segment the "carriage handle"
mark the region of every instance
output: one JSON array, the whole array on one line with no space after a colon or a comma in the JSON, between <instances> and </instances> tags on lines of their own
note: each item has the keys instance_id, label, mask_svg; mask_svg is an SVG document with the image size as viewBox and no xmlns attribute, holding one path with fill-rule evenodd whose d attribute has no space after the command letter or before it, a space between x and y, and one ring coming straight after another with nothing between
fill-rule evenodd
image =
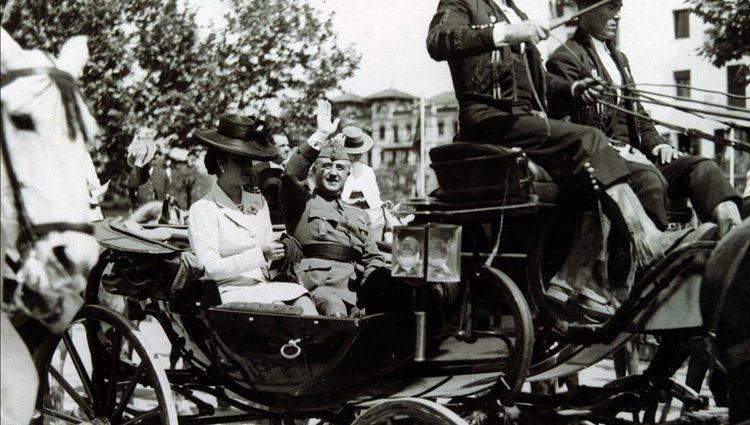
<instances>
[{"instance_id":1,"label":"carriage handle","mask_svg":"<svg viewBox=\"0 0 750 425\"><path fill-rule=\"evenodd\" d=\"M300 346L298 345L301 341L301 339L291 339L285 344L280 348L280 353L284 358L289 359L293 359L299 356L302 351Z\"/></svg>"}]
</instances>

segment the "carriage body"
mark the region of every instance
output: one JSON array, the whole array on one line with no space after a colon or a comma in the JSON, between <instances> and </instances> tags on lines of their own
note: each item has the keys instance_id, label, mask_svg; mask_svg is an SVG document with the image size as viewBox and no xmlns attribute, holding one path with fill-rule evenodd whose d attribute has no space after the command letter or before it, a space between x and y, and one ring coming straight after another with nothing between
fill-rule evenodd
<instances>
[{"instance_id":1,"label":"carriage body","mask_svg":"<svg viewBox=\"0 0 750 425\"><path fill-rule=\"evenodd\" d=\"M131 297L142 301L131 314L140 320L144 313L155 317L172 344L171 365L164 371L171 390L197 403L199 412L180 417L180 423L229 422L226 416L208 420L216 412L192 393L205 392L245 412L231 419L318 417L334 423L350 423L367 407L401 399L452 400L449 405L464 417L480 411L493 417L517 417L514 403L546 406L551 415L559 406L586 405L615 396L619 388L554 402L521 391L525 383L568 376L610 355L637 333L658 333L680 328L701 329L698 288L693 280L678 278L684 269L681 255L704 258L710 251L710 244L691 244L653 268L634 286L635 297L610 320L603 324L577 323L561 318L545 303L544 282L563 260L576 212L595 207L581 203L571 185L547 182L543 171L531 166L521 152L489 152L484 146L476 157L457 158L454 151L445 156L456 163L438 164L439 174L460 185L444 184L442 199L412 199L406 212L415 215L414 224L453 224L462 226L461 271L462 296L451 308L440 334L422 342L412 312L379 314L357 318L337 318L295 315L272 307L250 303L220 305L216 283L193 279L189 285L174 278L186 274L173 264L183 256L186 248L150 241L105 222L98 236L106 250L89 282L87 300L97 304L106 272L119 262L157 261L160 279L151 279L152 289L140 287ZM426 358L414 357L418 345L427 343ZM460 182L450 173L464 170ZM634 405L653 402L639 399ZM493 166L499 160L505 165L500 168ZM504 185L486 186L500 180Z\"/></svg>"}]
</instances>

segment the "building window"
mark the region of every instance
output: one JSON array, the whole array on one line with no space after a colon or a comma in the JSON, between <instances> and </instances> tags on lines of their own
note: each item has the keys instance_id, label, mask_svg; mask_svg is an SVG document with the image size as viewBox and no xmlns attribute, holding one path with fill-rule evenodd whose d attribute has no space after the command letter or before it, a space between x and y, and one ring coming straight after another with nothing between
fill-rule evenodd
<instances>
[{"instance_id":1,"label":"building window","mask_svg":"<svg viewBox=\"0 0 750 425\"><path fill-rule=\"evenodd\" d=\"M694 139L687 135L682 133L677 134L678 146L678 150L685 153L692 155L700 155L700 139Z\"/></svg>"},{"instance_id":2,"label":"building window","mask_svg":"<svg viewBox=\"0 0 750 425\"><path fill-rule=\"evenodd\" d=\"M675 37L676 39L685 38L689 38L690 35L689 20L690 13L688 9L682 10L677 10L673 12L674 16L674 23Z\"/></svg>"},{"instance_id":3,"label":"building window","mask_svg":"<svg viewBox=\"0 0 750 425\"><path fill-rule=\"evenodd\" d=\"M459 124L457 120L454 120L453 123L453 131L454 135L455 135L459 134Z\"/></svg>"},{"instance_id":4,"label":"building window","mask_svg":"<svg viewBox=\"0 0 750 425\"><path fill-rule=\"evenodd\" d=\"M385 140L385 134L386 130L384 125L383 127L382 124L379 128L379 139L381 140Z\"/></svg>"},{"instance_id":5,"label":"building window","mask_svg":"<svg viewBox=\"0 0 750 425\"><path fill-rule=\"evenodd\" d=\"M717 163L720 167L723 165L724 155L726 151L726 146L718 143L715 146L715 153L714 158ZM725 138L727 135L727 131L724 129L714 129L714 136L721 138Z\"/></svg>"},{"instance_id":6,"label":"building window","mask_svg":"<svg viewBox=\"0 0 750 425\"><path fill-rule=\"evenodd\" d=\"M681 71L674 71L674 81L677 86L676 91L677 96L687 98L691 97L690 96L691 75L689 70L685 70Z\"/></svg>"},{"instance_id":7,"label":"building window","mask_svg":"<svg viewBox=\"0 0 750 425\"><path fill-rule=\"evenodd\" d=\"M746 100L745 98L747 95L746 91L748 82L747 76L741 72L741 65L733 65L727 67L727 92L733 96L728 97L728 105L731 106L745 108L746 106Z\"/></svg>"},{"instance_id":8,"label":"building window","mask_svg":"<svg viewBox=\"0 0 750 425\"><path fill-rule=\"evenodd\" d=\"M392 127L393 133L393 142L395 143L399 143L399 135L398 126L394 124Z\"/></svg>"},{"instance_id":9,"label":"building window","mask_svg":"<svg viewBox=\"0 0 750 425\"><path fill-rule=\"evenodd\" d=\"M412 124L411 125L410 123L406 125L407 136L408 140L412 140L414 135L413 133L413 129Z\"/></svg>"},{"instance_id":10,"label":"building window","mask_svg":"<svg viewBox=\"0 0 750 425\"><path fill-rule=\"evenodd\" d=\"M444 126L444 122L442 121L438 121L437 125L438 131L438 135L443 137L445 129Z\"/></svg>"}]
</instances>

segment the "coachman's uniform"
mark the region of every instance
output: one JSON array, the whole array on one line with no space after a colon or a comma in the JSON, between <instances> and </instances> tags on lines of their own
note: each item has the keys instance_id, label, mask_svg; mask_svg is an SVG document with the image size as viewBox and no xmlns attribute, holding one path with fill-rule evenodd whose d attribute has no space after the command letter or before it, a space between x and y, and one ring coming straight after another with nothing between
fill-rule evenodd
<instances>
[{"instance_id":1,"label":"coachman's uniform","mask_svg":"<svg viewBox=\"0 0 750 425\"><path fill-rule=\"evenodd\" d=\"M550 111L553 116L570 116L574 122L598 128L614 139L637 148L651 159L656 160L651 153L656 146L667 143L659 135L651 121L642 120L610 108L573 101L571 90L573 82L595 75L617 85L635 86L629 67L627 57L608 42L606 47L620 75L616 76L610 75L594 45L594 40L579 28L571 39L566 41L567 48L560 46L550 57L547 63L549 90ZM728 183L719 167L708 158L690 155L685 155L666 164L658 164L657 168L662 172L668 184L667 194L671 197L689 197L701 221L708 221L712 212L722 202L730 200L740 205L740 196ZM640 115L648 115L640 102L623 98L611 91L605 100L610 103L618 104L623 108L636 111ZM658 224L664 225L667 219L666 210L658 213ZM647 210L654 210L654 205L646 201L638 194ZM631 97L636 96L625 89L624 94Z\"/></svg>"},{"instance_id":2,"label":"coachman's uniform","mask_svg":"<svg viewBox=\"0 0 750 425\"><path fill-rule=\"evenodd\" d=\"M357 305L357 292L363 285L363 279L378 269L385 270L386 264L373 239L369 237L370 221L366 212L348 205L340 199L327 199L316 192L308 189L306 182L309 169L321 153L305 142L291 156L281 179L280 202L287 230L301 245L304 256L296 270L300 281L313 295L319 311L323 314L347 313L347 307ZM323 155L331 148L325 147Z\"/></svg>"},{"instance_id":3,"label":"coachman's uniform","mask_svg":"<svg viewBox=\"0 0 750 425\"><path fill-rule=\"evenodd\" d=\"M530 158L547 169L554 178L561 181L577 180L583 188L603 189L626 180L631 172L616 151L609 146L607 138L602 132L591 128L554 120L544 120L532 114L532 110L540 110L545 98L545 79L539 53L534 46L505 45L497 47L493 39L493 24L501 22L510 22L508 14L491 0L441 0L431 23L427 40L427 48L432 58L440 61L447 59L460 108L459 117L462 140L522 148ZM514 11L513 19L526 19L525 15L509 0L508 4Z\"/></svg>"}]
</instances>

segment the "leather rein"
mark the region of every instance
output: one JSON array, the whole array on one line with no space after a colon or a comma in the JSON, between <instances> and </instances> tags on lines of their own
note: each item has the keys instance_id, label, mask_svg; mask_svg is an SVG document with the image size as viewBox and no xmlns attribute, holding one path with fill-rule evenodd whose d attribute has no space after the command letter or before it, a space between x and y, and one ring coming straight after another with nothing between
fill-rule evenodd
<instances>
[{"instance_id":1,"label":"leather rein","mask_svg":"<svg viewBox=\"0 0 750 425\"><path fill-rule=\"evenodd\" d=\"M4 124L1 132L2 152L2 158L7 171L21 232L30 246L44 236L52 232L73 231L93 235L94 231L93 225L89 223L55 222L36 224L31 221L21 195L21 184L13 167ZM69 130L75 137L75 131L71 120L77 120L81 130L85 134L79 115L72 117L73 113L79 112L75 96L76 86L74 78L66 72L52 67L35 67L10 71L0 76L0 87L4 87L20 78L40 75L49 76L60 90L65 107ZM77 105L70 105L71 100Z\"/></svg>"}]
</instances>

